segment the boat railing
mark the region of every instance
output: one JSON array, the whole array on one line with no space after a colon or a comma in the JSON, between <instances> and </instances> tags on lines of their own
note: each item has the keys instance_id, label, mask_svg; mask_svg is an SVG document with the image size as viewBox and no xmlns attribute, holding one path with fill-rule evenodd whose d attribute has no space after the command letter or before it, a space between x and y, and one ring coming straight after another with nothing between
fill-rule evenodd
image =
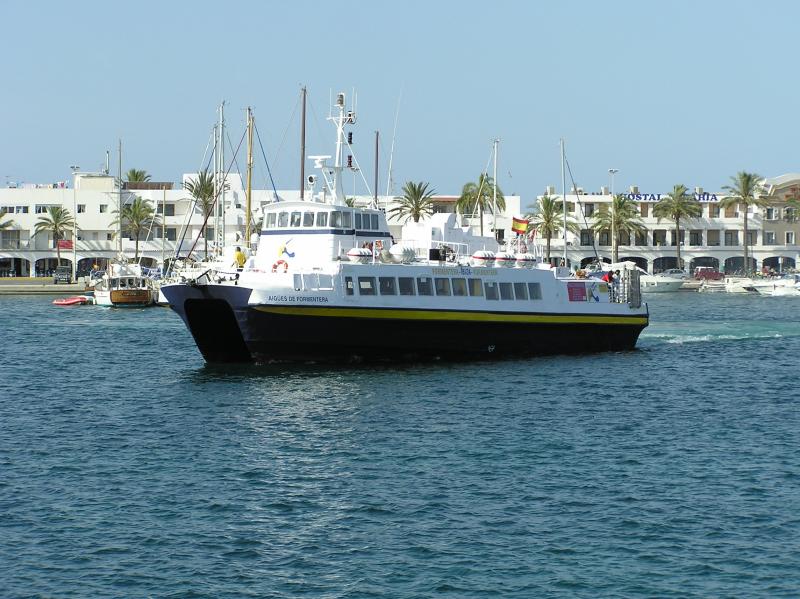
<instances>
[{"instance_id":1,"label":"boat railing","mask_svg":"<svg viewBox=\"0 0 800 599\"><path fill-rule=\"evenodd\" d=\"M633 269L625 269L620 272L620 280L611 284L610 293L610 301L617 303L627 303L633 308L637 308L641 307L641 292L640 271Z\"/></svg>"}]
</instances>

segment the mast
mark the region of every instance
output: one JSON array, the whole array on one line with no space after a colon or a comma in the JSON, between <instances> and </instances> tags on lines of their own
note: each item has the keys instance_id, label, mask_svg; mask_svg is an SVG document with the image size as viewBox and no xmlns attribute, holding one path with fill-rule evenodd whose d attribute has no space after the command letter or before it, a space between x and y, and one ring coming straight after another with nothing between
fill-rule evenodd
<instances>
[{"instance_id":1,"label":"mast","mask_svg":"<svg viewBox=\"0 0 800 599\"><path fill-rule=\"evenodd\" d=\"M252 185L253 157L253 117L251 108L247 107L247 129L248 147L247 170L246 210L245 219L245 243L248 248L250 246L251 226L251 207Z\"/></svg>"},{"instance_id":2,"label":"mast","mask_svg":"<svg viewBox=\"0 0 800 599\"><path fill-rule=\"evenodd\" d=\"M497 158L499 139L495 138L493 142L494 150L493 182L493 196L492 219L492 230L494 234L495 240L497 240L496 223L497 197Z\"/></svg>"},{"instance_id":3,"label":"mast","mask_svg":"<svg viewBox=\"0 0 800 599\"><path fill-rule=\"evenodd\" d=\"M305 86L301 88L302 107L301 116L301 127L300 150L300 199L304 201L304 191L306 183L305 178L305 164L306 142L306 102L307 90Z\"/></svg>"},{"instance_id":4,"label":"mast","mask_svg":"<svg viewBox=\"0 0 800 599\"><path fill-rule=\"evenodd\" d=\"M162 246L161 250L162 256L162 274L166 273L165 272L165 230L166 208L166 184L162 188Z\"/></svg>"},{"instance_id":5,"label":"mast","mask_svg":"<svg viewBox=\"0 0 800 599\"><path fill-rule=\"evenodd\" d=\"M567 206L566 189L565 166L565 148L564 139L560 138L561 158L562 191L563 199L562 203L563 211L563 241L564 245L563 250L563 255L564 267L567 267L568 263L567 234Z\"/></svg>"},{"instance_id":6,"label":"mast","mask_svg":"<svg viewBox=\"0 0 800 599\"><path fill-rule=\"evenodd\" d=\"M118 228L118 251L121 257L123 252L122 245L122 142L119 138L118 153L118 216L117 220Z\"/></svg>"},{"instance_id":7,"label":"mast","mask_svg":"<svg viewBox=\"0 0 800 599\"><path fill-rule=\"evenodd\" d=\"M220 134L220 150L219 154L220 158L220 173L221 181L220 196L218 206L220 226L215 232L218 241L216 251L217 255L221 254L225 243L225 159L224 114L224 106L225 102L223 101L220 106L219 112L220 114L220 126L219 130Z\"/></svg>"},{"instance_id":8,"label":"mast","mask_svg":"<svg viewBox=\"0 0 800 599\"><path fill-rule=\"evenodd\" d=\"M375 151L374 174L374 208L378 209L378 187L379 165L379 131L375 130Z\"/></svg>"}]
</instances>

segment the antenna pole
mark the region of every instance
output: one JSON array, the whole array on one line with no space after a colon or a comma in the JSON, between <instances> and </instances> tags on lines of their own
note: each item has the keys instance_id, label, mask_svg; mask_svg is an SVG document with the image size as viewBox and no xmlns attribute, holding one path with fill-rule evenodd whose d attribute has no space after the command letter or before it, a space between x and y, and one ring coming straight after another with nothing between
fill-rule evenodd
<instances>
[{"instance_id":1,"label":"antenna pole","mask_svg":"<svg viewBox=\"0 0 800 599\"><path fill-rule=\"evenodd\" d=\"M375 151L374 174L374 207L377 208L378 206L378 191L379 161L379 131L375 130Z\"/></svg>"},{"instance_id":2,"label":"antenna pole","mask_svg":"<svg viewBox=\"0 0 800 599\"><path fill-rule=\"evenodd\" d=\"M493 143L494 149L493 183L493 196L492 219L492 230L496 239L497 239L496 222L497 198L497 165L498 151L499 139L495 139Z\"/></svg>"},{"instance_id":3,"label":"antenna pole","mask_svg":"<svg viewBox=\"0 0 800 599\"><path fill-rule=\"evenodd\" d=\"M247 130L248 146L247 181L245 227L245 238L244 240L246 247L249 247L251 234L251 208L252 186L253 156L253 117L251 108L247 107Z\"/></svg>"},{"instance_id":4,"label":"antenna pole","mask_svg":"<svg viewBox=\"0 0 800 599\"><path fill-rule=\"evenodd\" d=\"M306 100L307 90L304 85L301 89L302 104L301 121L300 157L300 199L304 201L305 177L305 164L306 142Z\"/></svg>"}]
</instances>

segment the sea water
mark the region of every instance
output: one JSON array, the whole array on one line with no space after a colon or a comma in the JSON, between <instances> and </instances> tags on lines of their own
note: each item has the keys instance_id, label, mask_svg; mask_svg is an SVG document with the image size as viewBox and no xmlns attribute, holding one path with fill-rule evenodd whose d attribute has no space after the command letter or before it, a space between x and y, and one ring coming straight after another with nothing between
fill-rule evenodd
<instances>
[{"instance_id":1,"label":"sea water","mask_svg":"<svg viewBox=\"0 0 800 599\"><path fill-rule=\"evenodd\" d=\"M0 355L0 597L718 597L797 597L800 593L800 422L797 375L800 352L800 303L797 299L680 293L647 296L652 320L632 352L491 362L341 367L207 367L178 317L167 309L126 310L52 306L50 298L1 298L2 336Z\"/></svg>"}]
</instances>

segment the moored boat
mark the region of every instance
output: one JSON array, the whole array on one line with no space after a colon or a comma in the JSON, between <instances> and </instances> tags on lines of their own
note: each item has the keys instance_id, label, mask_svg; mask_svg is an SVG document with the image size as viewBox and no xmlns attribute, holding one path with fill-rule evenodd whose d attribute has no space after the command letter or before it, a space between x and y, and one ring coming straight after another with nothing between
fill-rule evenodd
<instances>
[{"instance_id":1,"label":"moored boat","mask_svg":"<svg viewBox=\"0 0 800 599\"><path fill-rule=\"evenodd\" d=\"M100 306L113 307L146 307L154 305L157 294L157 290L152 280L144 275L140 265L120 262L111 262L108 270L95 282L94 289L95 303Z\"/></svg>"}]
</instances>

